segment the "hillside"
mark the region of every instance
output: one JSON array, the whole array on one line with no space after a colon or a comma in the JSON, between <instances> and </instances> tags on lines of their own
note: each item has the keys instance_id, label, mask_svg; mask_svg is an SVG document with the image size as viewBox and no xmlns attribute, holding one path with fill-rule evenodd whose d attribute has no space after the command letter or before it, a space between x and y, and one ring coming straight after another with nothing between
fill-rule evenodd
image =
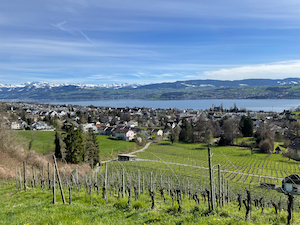
<instances>
[{"instance_id":1,"label":"hillside","mask_svg":"<svg viewBox=\"0 0 300 225\"><path fill-rule=\"evenodd\" d=\"M0 85L0 99L7 100L35 100L39 101L56 100L92 100L115 99L145 99L168 100L191 99L272 99L300 99L300 78L274 79L254 79L227 81L215 80L193 80L181 81L143 85L131 85L123 84L107 85L57 84L51 84L43 82L27 83L20 85Z\"/></svg>"}]
</instances>

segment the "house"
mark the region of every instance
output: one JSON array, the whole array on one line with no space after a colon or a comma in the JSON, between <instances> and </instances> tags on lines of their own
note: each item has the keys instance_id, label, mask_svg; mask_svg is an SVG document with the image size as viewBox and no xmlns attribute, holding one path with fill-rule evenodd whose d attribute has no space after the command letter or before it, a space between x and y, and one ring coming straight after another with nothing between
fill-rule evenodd
<instances>
[{"instance_id":1,"label":"house","mask_svg":"<svg viewBox=\"0 0 300 225\"><path fill-rule=\"evenodd\" d=\"M138 122L133 120L132 120L128 122L127 125L129 127L137 127L138 126Z\"/></svg>"},{"instance_id":2,"label":"house","mask_svg":"<svg viewBox=\"0 0 300 225\"><path fill-rule=\"evenodd\" d=\"M283 190L292 194L300 194L300 176L297 174L292 174L292 175L285 177L282 181L282 186Z\"/></svg>"},{"instance_id":3,"label":"house","mask_svg":"<svg viewBox=\"0 0 300 225\"><path fill-rule=\"evenodd\" d=\"M280 147L279 146L275 149L275 153L278 154L282 154L282 151Z\"/></svg>"},{"instance_id":4,"label":"house","mask_svg":"<svg viewBox=\"0 0 300 225\"><path fill-rule=\"evenodd\" d=\"M102 126L98 128L98 131L99 135L106 135L106 132L107 126Z\"/></svg>"},{"instance_id":5,"label":"house","mask_svg":"<svg viewBox=\"0 0 300 225\"><path fill-rule=\"evenodd\" d=\"M109 126L111 127L107 127L105 131L105 135L109 136L113 136L114 134L115 127Z\"/></svg>"},{"instance_id":6,"label":"house","mask_svg":"<svg viewBox=\"0 0 300 225\"><path fill-rule=\"evenodd\" d=\"M289 153L289 157L295 160L300 160L300 137L296 136L295 138L289 139L291 140L291 144L287 147L287 152Z\"/></svg>"},{"instance_id":7,"label":"house","mask_svg":"<svg viewBox=\"0 0 300 225\"><path fill-rule=\"evenodd\" d=\"M118 161L135 161L136 155L122 154L118 154Z\"/></svg>"},{"instance_id":8,"label":"house","mask_svg":"<svg viewBox=\"0 0 300 225\"><path fill-rule=\"evenodd\" d=\"M83 124L82 126L84 134L85 133L86 133L90 130L88 129L92 129L95 134L98 130L98 129L93 123L89 123L87 124Z\"/></svg>"},{"instance_id":9,"label":"house","mask_svg":"<svg viewBox=\"0 0 300 225\"><path fill-rule=\"evenodd\" d=\"M163 130L159 129L154 129L153 132L154 135L159 136L163 136Z\"/></svg>"},{"instance_id":10,"label":"house","mask_svg":"<svg viewBox=\"0 0 300 225\"><path fill-rule=\"evenodd\" d=\"M26 115L26 119L30 119L34 121L35 122L37 122L39 117L39 115L37 114L33 114L35 115Z\"/></svg>"},{"instance_id":11,"label":"house","mask_svg":"<svg viewBox=\"0 0 300 225\"><path fill-rule=\"evenodd\" d=\"M114 135L117 140L124 140L129 141L133 139L135 135L135 133L131 130L129 128L123 127L117 127L114 131Z\"/></svg>"},{"instance_id":12,"label":"house","mask_svg":"<svg viewBox=\"0 0 300 225\"><path fill-rule=\"evenodd\" d=\"M22 128L20 127L22 127L20 122L12 122L11 125L11 129L14 130L18 130Z\"/></svg>"},{"instance_id":13,"label":"house","mask_svg":"<svg viewBox=\"0 0 300 225\"><path fill-rule=\"evenodd\" d=\"M37 121L39 122L36 122L31 125L31 129L36 130L54 130L54 127L50 126L48 126L45 122L41 121Z\"/></svg>"}]
</instances>

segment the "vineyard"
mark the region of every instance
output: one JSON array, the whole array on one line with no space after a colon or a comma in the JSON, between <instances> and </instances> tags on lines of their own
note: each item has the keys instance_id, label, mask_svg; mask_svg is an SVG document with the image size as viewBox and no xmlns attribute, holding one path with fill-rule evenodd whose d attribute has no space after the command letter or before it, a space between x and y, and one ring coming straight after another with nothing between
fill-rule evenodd
<instances>
[{"instance_id":1,"label":"vineyard","mask_svg":"<svg viewBox=\"0 0 300 225\"><path fill-rule=\"evenodd\" d=\"M5 210L0 213L0 221L8 221L7 217L12 218L13 223L38 224L42 223L57 224L84 224L88 223L103 224L241 224L249 223L260 224L299 224L300 202L298 197L279 192L276 188L262 188L261 183L273 185L280 189L282 178L299 171L299 162L284 158L280 155L251 154L250 150L230 147L211 147L211 157L212 171L210 175L207 147L199 144L187 144L177 143L173 145L165 141L153 144L144 151L136 153L137 161L112 161L104 164L92 173L88 173L79 169L74 170L71 174L59 169L56 163L45 165L41 168L35 167L29 168L25 163L16 167L16 181L3 181L0 190L0 195L4 200L0 205ZM40 216L25 205L40 210Z\"/></svg>"}]
</instances>

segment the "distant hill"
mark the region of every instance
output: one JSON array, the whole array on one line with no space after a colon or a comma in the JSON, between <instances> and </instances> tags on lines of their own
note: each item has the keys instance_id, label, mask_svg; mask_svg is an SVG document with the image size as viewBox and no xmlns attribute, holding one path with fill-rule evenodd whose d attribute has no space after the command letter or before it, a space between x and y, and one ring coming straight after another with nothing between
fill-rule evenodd
<instances>
[{"instance_id":1,"label":"distant hill","mask_svg":"<svg viewBox=\"0 0 300 225\"><path fill-rule=\"evenodd\" d=\"M90 100L113 99L150 99L165 100L188 99L264 99L268 98L295 99L300 99L300 78L287 78L285 79L251 79L228 81L230 80L190 80L142 85L116 84L101 85L87 84L52 84L45 82L30 82L19 85L12 85L0 84L0 99L5 100Z\"/></svg>"}]
</instances>

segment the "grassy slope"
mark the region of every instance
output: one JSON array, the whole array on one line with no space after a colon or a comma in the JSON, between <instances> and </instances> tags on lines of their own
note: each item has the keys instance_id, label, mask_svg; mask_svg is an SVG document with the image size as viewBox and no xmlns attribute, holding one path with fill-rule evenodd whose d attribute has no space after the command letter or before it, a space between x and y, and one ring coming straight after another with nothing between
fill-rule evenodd
<instances>
[{"instance_id":1,"label":"grassy slope","mask_svg":"<svg viewBox=\"0 0 300 225\"><path fill-rule=\"evenodd\" d=\"M173 207L171 197L166 197L166 203L164 204L158 193L156 193L155 208L151 210L151 202L148 194L142 194L136 202L133 198L129 207L127 204L127 198L118 200L115 196L109 196L108 203L105 202L101 195L93 194L93 206L91 206L89 196L83 187L79 193L73 190L72 199L72 205L63 205L58 190L56 198L57 202L56 206L52 204L52 195L51 191L47 190L43 192L40 188L31 189L26 192L16 192L14 186L8 186L3 182L1 182L0 195L1 200L0 203L0 224L98 224L161 224L282 224L286 223L287 212L282 211L276 216L273 209L267 207L261 215L261 209L252 207L251 218L245 223L244 218L245 211L244 206L241 211L236 210L238 207L236 202L232 202L220 210L218 208L215 213L208 213L207 204L200 200L200 204L196 205L193 200L183 199L182 208L182 213L177 212L178 206L176 202ZM293 215L293 224L299 224L300 220L298 212Z\"/></svg>"},{"instance_id":2,"label":"grassy slope","mask_svg":"<svg viewBox=\"0 0 300 225\"><path fill-rule=\"evenodd\" d=\"M281 155L275 154L270 155L259 153L251 154L250 150L231 147L212 146L211 150L213 154L212 161L214 165L220 164L222 169L233 171L271 176L281 178L287 176L285 174L298 173L300 166L300 162L293 160L289 160ZM207 146L196 144L175 143L172 145L169 141L164 141L157 144L152 144L147 151L138 153L138 157L146 159L161 160L169 162L173 162L208 167L207 154ZM257 177L254 182L260 182ZM249 176L247 183L251 181Z\"/></svg>"},{"instance_id":3,"label":"grassy slope","mask_svg":"<svg viewBox=\"0 0 300 225\"><path fill-rule=\"evenodd\" d=\"M23 138L19 141L24 142L25 139L25 145L28 149L30 139L32 136L34 140L32 144L32 149L41 154L46 155L54 151L55 147L54 143L55 133L54 131L16 131L17 135ZM118 152L127 152L131 150L136 148L136 144L134 142L130 142L110 139L109 137L105 136L99 136L101 135L97 136L99 144L99 149L101 157L101 160L107 159L111 158L111 154L113 151L115 157Z\"/></svg>"},{"instance_id":4,"label":"grassy slope","mask_svg":"<svg viewBox=\"0 0 300 225\"><path fill-rule=\"evenodd\" d=\"M32 146L31 150L32 149L41 154L46 155L54 151L55 148L54 141L55 132L53 131L16 131L17 135L23 137L26 143L25 146L28 148L31 138L33 138Z\"/></svg>"}]
</instances>

